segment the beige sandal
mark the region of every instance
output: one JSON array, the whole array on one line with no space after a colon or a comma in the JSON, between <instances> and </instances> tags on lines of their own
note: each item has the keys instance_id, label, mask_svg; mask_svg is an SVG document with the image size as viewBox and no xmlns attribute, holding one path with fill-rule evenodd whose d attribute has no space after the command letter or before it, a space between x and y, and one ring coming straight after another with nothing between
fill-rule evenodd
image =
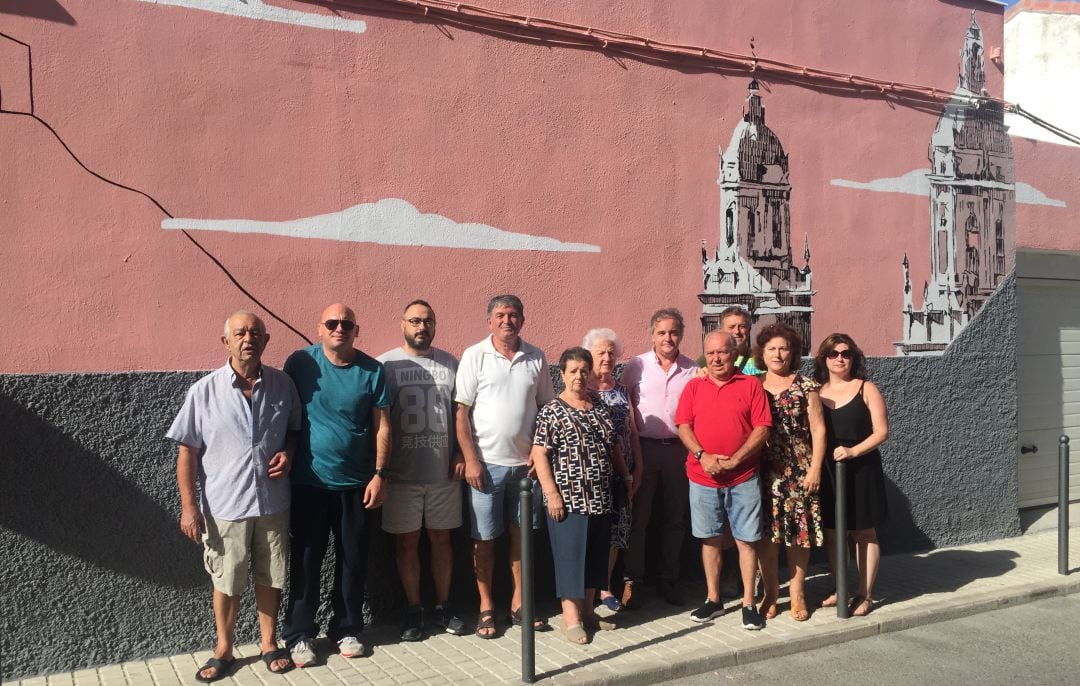
<instances>
[{"instance_id":1,"label":"beige sandal","mask_svg":"<svg viewBox=\"0 0 1080 686\"><path fill-rule=\"evenodd\" d=\"M567 641L574 644L581 645L587 644L589 641L588 635L581 624L577 624L569 627L564 628L563 634Z\"/></svg>"}]
</instances>

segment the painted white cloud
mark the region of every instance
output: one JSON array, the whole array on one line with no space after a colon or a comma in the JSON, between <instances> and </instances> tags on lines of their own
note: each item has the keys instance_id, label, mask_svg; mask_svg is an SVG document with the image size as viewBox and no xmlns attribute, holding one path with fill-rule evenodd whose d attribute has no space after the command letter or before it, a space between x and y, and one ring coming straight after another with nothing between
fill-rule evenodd
<instances>
[{"instance_id":1,"label":"painted white cloud","mask_svg":"<svg viewBox=\"0 0 1080 686\"><path fill-rule=\"evenodd\" d=\"M359 20L350 20L334 16L287 9L266 4L263 0L139 0L140 2L202 10L227 15L251 19L302 26L312 28L360 33L366 32L366 22Z\"/></svg>"},{"instance_id":2,"label":"painted white cloud","mask_svg":"<svg viewBox=\"0 0 1080 686\"><path fill-rule=\"evenodd\" d=\"M931 172L927 169L917 169L898 177L887 177L865 182L854 181L843 179L832 179L830 184L841 187L878 192L898 193L925 196L929 195L930 185L927 175ZM1017 203L1027 204L1046 205L1057 207L1066 207L1066 202L1050 198L1037 189L1023 182L1016 182L1015 186L1016 198Z\"/></svg>"},{"instance_id":3,"label":"painted white cloud","mask_svg":"<svg viewBox=\"0 0 1080 686\"><path fill-rule=\"evenodd\" d=\"M570 252L600 252L600 246L582 243L566 243L553 238L512 232L477 223L458 223L441 215L421 213L406 200L385 198L373 203L359 204L338 212L286 221L265 221L242 219L207 219L179 218L163 220L161 228L168 229L219 231L234 233L254 233L304 238L397 245L500 250Z\"/></svg>"},{"instance_id":4,"label":"painted white cloud","mask_svg":"<svg viewBox=\"0 0 1080 686\"><path fill-rule=\"evenodd\" d=\"M1050 198L1037 189L1027 184L1020 182L1016 182L1016 202L1027 204L1036 204L1047 205L1057 207L1066 207L1066 202L1059 200Z\"/></svg>"}]
</instances>

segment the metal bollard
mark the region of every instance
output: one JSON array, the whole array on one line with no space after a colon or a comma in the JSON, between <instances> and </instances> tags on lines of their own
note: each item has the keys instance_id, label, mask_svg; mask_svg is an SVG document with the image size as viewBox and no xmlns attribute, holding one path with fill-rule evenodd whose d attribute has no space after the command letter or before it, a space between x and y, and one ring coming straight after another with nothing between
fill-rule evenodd
<instances>
[{"instance_id":1,"label":"metal bollard","mask_svg":"<svg viewBox=\"0 0 1080 686\"><path fill-rule=\"evenodd\" d=\"M1059 440L1059 462L1058 523L1058 572L1062 575L1068 575L1069 508L1069 436L1062 434Z\"/></svg>"},{"instance_id":2,"label":"metal bollard","mask_svg":"<svg viewBox=\"0 0 1080 686\"><path fill-rule=\"evenodd\" d=\"M521 680L526 683L535 683L535 644L534 565L533 536L532 522L533 516L533 481L527 477L520 481L520 507L519 505L521 584L522 588L521 623L522 633L521 646Z\"/></svg>"},{"instance_id":3,"label":"metal bollard","mask_svg":"<svg viewBox=\"0 0 1080 686\"><path fill-rule=\"evenodd\" d=\"M835 514L836 522L835 537L835 574L837 606L837 618L844 619L849 617L848 599L848 569L847 520L847 498L846 463L838 460L835 465Z\"/></svg>"}]
</instances>

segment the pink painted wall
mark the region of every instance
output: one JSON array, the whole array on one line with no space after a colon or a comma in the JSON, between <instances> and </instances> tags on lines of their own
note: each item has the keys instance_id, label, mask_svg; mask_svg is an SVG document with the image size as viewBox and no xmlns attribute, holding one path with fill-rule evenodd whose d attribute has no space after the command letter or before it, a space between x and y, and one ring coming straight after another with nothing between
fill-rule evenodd
<instances>
[{"instance_id":1,"label":"pink painted wall","mask_svg":"<svg viewBox=\"0 0 1080 686\"><path fill-rule=\"evenodd\" d=\"M486 334L483 307L491 294L516 291L526 302L525 337L554 355L594 325L613 326L631 352L645 347L647 317L657 306L678 305L691 323L686 352L698 353L701 277L699 240L715 245L720 231L717 146L726 147L741 116L749 75L678 70L586 50L540 45L377 14L345 14L367 22L364 34L323 30L127 0L57 0L74 23L0 12L0 30L33 47L35 110L92 170L155 196L177 218L285 220L336 212L357 204L401 197L423 212L512 231L601 246L601 253L503 251L402 246L206 231L192 232L257 297L312 338L322 306L338 299L355 305L361 321L360 345L376 354L398 343L399 308L416 296L431 300L440 316L437 344L456 352ZM251 304L178 231L162 229L163 215L145 198L103 183L82 171L45 127L29 117L0 114L1 322L5 349L0 372L201 369L224 360L216 341L226 313ZM937 114L775 82L765 77L762 92L767 120L790 156L792 243L809 236L814 283L813 343L832 330L847 330L872 353L891 355L901 327L903 253L911 259L913 283L921 284L929 269L928 198L919 195L866 192L831 185L831 179L873 180L924 168ZM803 65L954 89L963 37L975 7L987 50L1001 46L1001 8L986 2L762 0L756 3L486 0L489 6L678 42L749 52ZM1076 220L1080 197L1066 177L1076 165L1017 143L1018 178L1067 203L1067 208L1017 205L1020 243L1080 248L1076 232L1065 238L1053 227ZM0 106L20 109L21 51L0 41ZM268 361L277 364L302 341L272 320ZM1001 94L1001 71L987 62L987 88ZM274 0L273 6L328 14L311 4Z\"/></svg>"},{"instance_id":2,"label":"pink painted wall","mask_svg":"<svg viewBox=\"0 0 1080 686\"><path fill-rule=\"evenodd\" d=\"M1065 207L1042 205L1017 205L1017 247L1022 248L1062 251L1080 251L1080 147L1022 138L1012 138L1018 177L1037 187L1050 197L1065 202Z\"/></svg>"}]
</instances>

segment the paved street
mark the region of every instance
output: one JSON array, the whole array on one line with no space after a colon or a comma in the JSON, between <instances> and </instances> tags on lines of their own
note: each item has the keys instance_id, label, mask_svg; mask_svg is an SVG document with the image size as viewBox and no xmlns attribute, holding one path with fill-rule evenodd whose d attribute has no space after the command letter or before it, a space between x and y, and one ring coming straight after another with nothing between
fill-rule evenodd
<instances>
[{"instance_id":1,"label":"paved street","mask_svg":"<svg viewBox=\"0 0 1080 686\"><path fill-rule=\"evenodd\" d=\"M807 623L795 623L788 617L786 601L781 604L782 614L759 633L742 630L734 610L708 624L695 624L686 616L691 607L677 609L654 600L641 611L620 616L621 630L598 632L589 646L570 645L556 632L537 635L536 666L541 683L628 686L663 682L690 675L715 672L737 681L777 683L778 668L799 675L797 683L880 683L879 673L821 671L815 676L801 676L827 647L840 655L865 655L855 661L893 675L893 683L941 684L962 683L1017 683L1019 674L1026 683L1078 683L1065 675L1077 665L1077 650L1062 650L1054 670L1032 680L1032 669L1056 660L1040 658L1037 651L1065 645L1080 634L1080 573L1056 574L1056 531L1046 530L1021 537L884 558L877 585L880 604L868 617L839 620L832 610L818 610ZM467 684L520 683L520 630L510 629L498 640L438 635L419 643L399 643L394 626L382 624L364 635L375 647L367 659L345 660L324 650L320 664L279 677L270 676L258 660L257 646L241 646L238 651L243 658L226 684L246 686L336 686L340 684ZM170 686L193 683L192 674L210 654L205 650L190 654L165 656L26 679L21 686ZM811 600L820 596L831 582L818 575L810 581ZM687 598L698 596L703 590L687 585Z\"/></svg>"},{"instance_id":2,"label":"paved street","mask_svg":"<svg viewBox=\"0 0 1080 686\"><path fill-rule=\"evenodd\" d=\"M1076 684L1080 679L1080 650L1076 649L1080 631L1080 597L1075 595L1045 600L841 644L779 658L712 671L668 683L689 686L735 683L749 686L797 682L802 686L858 684L900 685L977 684L984 686L1024 684Z\"/></svg>"}]
</instances>

